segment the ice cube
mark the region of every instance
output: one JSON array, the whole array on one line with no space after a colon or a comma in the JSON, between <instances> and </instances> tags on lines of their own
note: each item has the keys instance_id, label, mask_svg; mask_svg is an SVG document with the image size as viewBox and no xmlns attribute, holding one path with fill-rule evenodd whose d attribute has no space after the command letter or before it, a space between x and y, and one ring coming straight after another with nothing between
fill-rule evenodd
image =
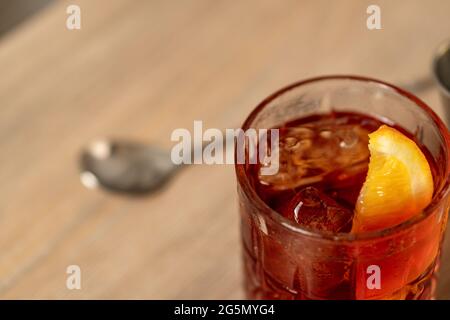
<instances>
[{"instance_id":1,"label":"ice cube","mask_svg":"<svg viewBox=\"0 0 450 320\"><path fill-rule=\"evenodd\" d=\"M363 184L366 178L368 166L367 162L363 162L341 170L336 170L327 175L324 179L326 183L323 190L325 194L331 197L346 207L353 210Z\"/></svg>"},{"instance_id":2,"label":"ice cube","mask_svg":"<svg viewBox=\"0 0 450 320\"><path fill-rule=\"evenodd\" d=\"M368 136L369 130L357 124L334 123L319 121L320 122L310 124L306 127L301 127L283 128L280 130L279 169L278 173L274 175L265 175L259 174L259 180L261 184L269 186L275 190L282 190L293 189L313 184L322 181L325 176L337 170L349 168L362 162L368 162L369 153L368 146Z\"/></svg>"},{"instance_id":3,"label":"ice cube","mask_svg":"<svg viewBox=\"0 0 450 320\"><path fill-rule=\"evenodd\" d=\"M326 195L315 187L306 187L295 194L295 195L287 205L280 208L279 210L282 215L294 221L303 226L305 226L315 230L328 231L335 233L340 232L350 232L353 215L352 211L340 205L334 200Z\"/></svg>"},{"instance_id":4,"label":"ice cube","mask_svg":"<svg viewBox=\"0 0 450 320\"><path fill-rule=\"evenodd\" d=\"M368 142L368 137L369 131L366 129L358 125L347 125L338 127L335 134L338 141L339 147L339 151L337 154L335 159L336 163L342 167L346 167L350 165L358 163L366 159L368 159L369 155Z\"/></svg>"}]
</instances>

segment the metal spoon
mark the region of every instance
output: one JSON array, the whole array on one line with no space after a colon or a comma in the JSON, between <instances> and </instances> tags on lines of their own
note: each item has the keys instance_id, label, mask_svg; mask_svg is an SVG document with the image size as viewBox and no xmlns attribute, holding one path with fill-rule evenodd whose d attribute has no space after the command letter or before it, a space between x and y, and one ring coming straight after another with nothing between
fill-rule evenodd
<instances>
[{"instance_id":1,"label":"metal spoon","mask_svg":"<svg viewBox=\"0 0 450 320\"><path fill-rule=\"evenodd\" d=\"M82 153L80 158L81 174L80 176L82 184L89 188L94 188L100 186L113 191L124 192L134 194L139 194L152 192L162 187L171 177L179 167L173 164L170 158L170 153L152 145L146 145L130 141L113 141L102 140L91 143Z\"/></svg>"}]
</instances>

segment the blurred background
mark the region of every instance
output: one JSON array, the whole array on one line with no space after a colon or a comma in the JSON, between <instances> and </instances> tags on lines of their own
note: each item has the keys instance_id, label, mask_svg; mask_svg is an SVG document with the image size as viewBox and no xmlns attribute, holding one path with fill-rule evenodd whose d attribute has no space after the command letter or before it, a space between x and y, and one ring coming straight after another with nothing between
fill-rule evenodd
<instances>
[{"instance_id":1,"label":"blurred background","mask_svg":"<svg viewBox=\"0 0 450 320\"><path fill-rule=\"evenodd\" d=\"M191 166L182 171L162 190L149 196L133 197L85 188L80 182L78 163L80 150L94 138L117 137L155 144L162 148L171 148L170 133L177 128L192 128L193 120L203 120L205 127L236 128L259 101L279 88L294 81L312 76L341 73L365 75L402 85L410 85L417 81L431 84L430 69L433 52L439 43L450 36L450 2L445 0L359 1L300 0L219 1L203 0L172 1L140 0L0 0L0 298L70 298L221 299L244 298L241 287L239 233L233 166ZM442 263L438 298L450 299L450 246L446 249ZM435 85L427 85L416 93L442 116L443 111ZM82 290L66 289L66 267L79 264L82 272ZM368 30L366 9L371 4L380 5L382 30ZM68 30L66 9L71 3L81 7L81 30Z\"/></svg>"},{"instance_id":2,"label":"blurred background","mask_svg":"<svg viewBox=\"0 0 450 320\"><path fill-rule=\"evenodd\" d=\"M2 0L0 3L0 35L14 28L19 24L24 21L54 0L18 0L14 1L6 0Z\"/></svg>"}]
</instances>

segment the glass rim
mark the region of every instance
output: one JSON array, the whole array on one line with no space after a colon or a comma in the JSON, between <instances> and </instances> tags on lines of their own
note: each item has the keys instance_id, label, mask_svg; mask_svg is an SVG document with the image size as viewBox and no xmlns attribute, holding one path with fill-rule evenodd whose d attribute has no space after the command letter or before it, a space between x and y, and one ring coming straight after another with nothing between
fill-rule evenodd
<instances>
[{"instance_id":1,"label":"glass rim","mask_svg":"<svg viewBox=\"0 0 450 320\"><path fill-rule=\"evenodd\" d=\"M392 90L412 102L419 108L426 112L438 129L440 135L445 144L444 148L446 164L445 165L445 176L440 184L441 188L433 197L430 203L422 212L397 225L385 229L372 231L366 231L359 233L334 233L323 231L314 230L310 228L303 227L284 217L266 204L259 196L255 190L251 185L245 170L245 164L235 163L235 169L237 177L237 181L246 195L252 199L258 210L263 210L276 223L291 231L307 237L325 240L331 240L335 242L351 242L383 238L409 229L424 220L431 215L440 204L449 191L450 183L449 173L450 145L450 134L446 126L433 110L424 102L413 94L389 83L369 77L353 75L326 75L310 78L295 82L280 89L270 95L257 105L248 116L241 127L244 131L251 128L251 124L259 113L271 102L278 97L292 90L304 85L329 80L351 80L363 82L371 82L375 84Z\"/></svg>"}]
</instances>

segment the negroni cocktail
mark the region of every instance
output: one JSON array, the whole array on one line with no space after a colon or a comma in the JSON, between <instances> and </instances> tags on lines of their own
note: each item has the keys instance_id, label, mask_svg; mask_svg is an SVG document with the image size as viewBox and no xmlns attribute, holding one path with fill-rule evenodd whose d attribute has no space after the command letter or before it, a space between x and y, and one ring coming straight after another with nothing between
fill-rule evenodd
<instances>
[{"instance_id":1,"label":"negroni cocktail","mask_svg":"<svg viewBox=\"0 0 450 320\"><path fill-rule=\"evenodd\" d=\"M422 102L406 92L375 80L356 77L337 76L312 79L288 87L274 94L257 107L242 126L244 130L251 128L277 128L279 132L279 171L272 175L260 174L264 164L236 164L240 205L246 294L249 298L266 299L429 299L434 297L435 273L438 267L441 240L446 226L448 206L449 144L448 131L436 115Z\"/></svg>"}]
</instances>

